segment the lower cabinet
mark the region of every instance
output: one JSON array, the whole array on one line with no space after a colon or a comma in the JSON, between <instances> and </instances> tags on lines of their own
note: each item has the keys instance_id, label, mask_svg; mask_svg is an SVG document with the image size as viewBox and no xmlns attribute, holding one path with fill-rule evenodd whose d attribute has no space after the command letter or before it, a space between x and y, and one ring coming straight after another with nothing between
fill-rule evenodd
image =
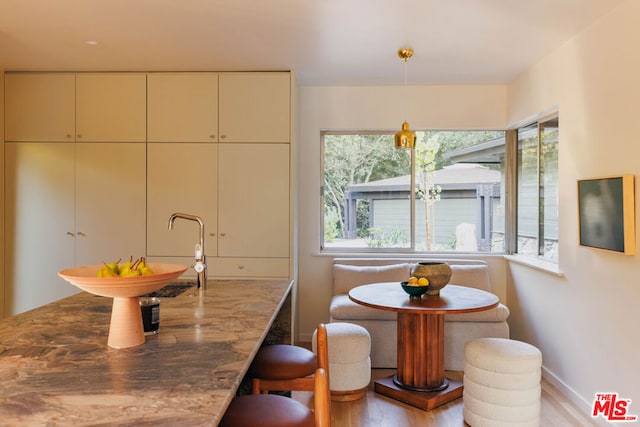
<instances>
[{"instance_id":1,"label":"lower cabinet","mask_svg":"<svg viewBox=\"0 0 640 427\"><path fill-rule=\"evenodd\" d=\"M259 258L237 257L216 257L209 256L207 259L208 278L229 279L258 278L288 278L290 275L290 260L287 258ZM193 266L195 257L191 256L178 257L180 256L155 257L151 256L147 258L149 262L156 263L171 263L189 266ZM195 273L193 269L188 269L183 278L191 279L195 278Z\"/></svg>"},{"instance_id":2,"label":"lower cabinet","mask_svg":"<svg viewBox=\"0 0 640 427\"><path fill-rule=\"evenodd\" d=\"M6 315L16 314L73 294L79 290L56 276L59 270L79 265L99 264L118 257L139 256L144 254L145 188L145 143L5 143L5 169L6 205L12 209L6 209L5 261Z\"/></svg>"}]
</instances>

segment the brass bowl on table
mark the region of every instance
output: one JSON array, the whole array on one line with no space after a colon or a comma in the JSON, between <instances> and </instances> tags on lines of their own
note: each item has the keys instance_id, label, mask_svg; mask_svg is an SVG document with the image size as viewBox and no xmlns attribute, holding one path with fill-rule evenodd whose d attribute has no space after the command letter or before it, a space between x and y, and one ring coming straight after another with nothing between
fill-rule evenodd
<instances>
[{"instance_id":1,"label":"brass bowl on table","mask_svg":"<svg viewBox=\"0 0 640 427\"><path fill-rule=\"evenodd\" d=\"M450 266L444 262L430 262L426 261L417 263L411 270L411 275L418 278L424 277L428 279L429 284L429 288L426 292L427 295L439 295L441 289L448 284L452 274Z\"/></svg>"},{"instance_id":2,"label":"brass bowl on table","mask_svg":"<svg viewBox=\"0 0 640 427\"><path fill-rule=\"evenodd\" d=\"M176 264L153 264L149 264L154 273L149 275L121 277L95 277L102 265L86 266L66 269L59 272L59 276L80 289L96 295L113 298L113 302L108 342L109 346L115 348L127 348L143 344L145 340L138 297L157 290L163 287L184 273L188 267Z\"/></svg>"}]
</instances>

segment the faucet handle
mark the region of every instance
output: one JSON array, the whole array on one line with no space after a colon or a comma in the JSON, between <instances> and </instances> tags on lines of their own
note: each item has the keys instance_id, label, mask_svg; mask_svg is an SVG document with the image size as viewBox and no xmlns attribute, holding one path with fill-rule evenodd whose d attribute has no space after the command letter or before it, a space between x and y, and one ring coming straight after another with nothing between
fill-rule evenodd
<instances>
[{"instance_id":1,"label":"faucet handle","mask_svg":"<svg viewBox=\"0 0 640 427\"><path fill-rule=\"evenodd\" d=\"M199 261L197 261L194 265L193 267L197 274L198 273L202 273L205 269L205 265L203 262Z\"/></svg>"}]
</instances>

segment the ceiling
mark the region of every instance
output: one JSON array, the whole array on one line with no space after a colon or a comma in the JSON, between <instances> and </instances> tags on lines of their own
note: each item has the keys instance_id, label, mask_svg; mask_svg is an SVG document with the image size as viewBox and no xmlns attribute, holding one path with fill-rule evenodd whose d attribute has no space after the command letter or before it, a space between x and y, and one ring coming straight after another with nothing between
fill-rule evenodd
<instances>
[{"instance_id":1,"label":"ceiling","mask_svg":"<svg viewBox=\"0 0 640 427\"><path fill-rule=\"evenodd\" d=\"M403 85L406 70L408 85L453 84L504 84L538 60L626 0L153 0L0 0L0 68L7 70L72 71L203 71L295 70L300 85ZM406 45L416 52L405 67L395 52Z\"/></svg>"}]
</instances>

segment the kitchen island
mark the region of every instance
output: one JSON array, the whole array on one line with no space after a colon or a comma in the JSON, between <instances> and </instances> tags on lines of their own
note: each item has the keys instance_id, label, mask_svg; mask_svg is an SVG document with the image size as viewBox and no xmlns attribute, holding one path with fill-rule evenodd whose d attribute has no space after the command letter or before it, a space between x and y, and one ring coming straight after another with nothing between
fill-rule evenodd
<instances>
[{"instance_id":1,"label":"kitchen island","mask_svg":"<svg viewBox=\"0 0 640 427\"><path fill-rule=\"evenodd\" d=\"M159 334L147 336L144 345L123 349L114 349L107 346L107 342L112 300L84 292L0 321L0 425L23 426L115 425L120 426L216 426L231 400L235 395L257 351L274 324L281 322L290 336L291 291L293 284L288 280L230 280L226 281L210 281L206 292L193 288L174 298L161 298Z\"/></svg>"}]
</instances>

